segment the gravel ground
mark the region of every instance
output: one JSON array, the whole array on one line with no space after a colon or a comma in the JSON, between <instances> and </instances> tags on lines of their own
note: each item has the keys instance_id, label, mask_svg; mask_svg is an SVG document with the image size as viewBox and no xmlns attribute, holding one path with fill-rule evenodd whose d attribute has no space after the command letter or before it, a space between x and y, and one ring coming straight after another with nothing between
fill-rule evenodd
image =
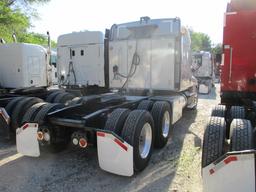
<instances>
[{"instance_id":1,"label":"gravel ground","mask_svg":"<svg viewBox=\"0 0 256 192\"><path fill-rule=\"evenodd\" d=\"M153 191L188 192L202 192L201 169L201 149L204 127L210 115L211 108L215 105L219 103L219 84L212 91L210 95L199 95L198 111L191 111L185 110L182 119L176 123L172 131L172 136L165 148L161 150L155 150L148 167L143 172L136 174L130 178L118 176L105 172L99 168L97 161L97 154L95 149L91 149L84 151L68 149L58 154L45 154L38 158L21 157L11 161L7 164L1 165L1 161L17 153L13 142L0 140L0 192L33 192L37 191L39 192L66 191L79 192L83 191L87 192L118 191L145 191L149 192Z\"/></svg>"}]
</instances>

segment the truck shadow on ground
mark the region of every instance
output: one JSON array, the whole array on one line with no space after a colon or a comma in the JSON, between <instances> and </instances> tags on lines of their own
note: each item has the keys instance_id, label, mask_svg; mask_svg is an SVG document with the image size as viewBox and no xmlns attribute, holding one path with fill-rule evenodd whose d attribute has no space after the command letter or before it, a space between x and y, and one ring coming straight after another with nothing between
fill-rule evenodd
<instances>
[{"instance_id":1,"label":"truck shadow on ground","mask_svg":"<svg viewBox=\"0 0 256 192\"><path fill-rule=\"evenodd\" d=\"M55 154L44 154L39 158L22 157L10 163L0 166L0 173L4 173L1 179L0 187L0 191L15 191L17 188L22 191L41 191L45 192L52 191L90 191L94 192L103 190L106 191L166 191L175 190L172 183L182 158L182 151L185 137L189 134L193 135L195 141L195 146L193 147L201 146L200 138L189 131L190 127L195 121L197 114L196 110L191 111L185 110L182 119L174 125L169 141L163 149L158 149L154 151L148 166L145 170L140 173L135 173L135 175L131 177L123 177L111 174L99 169L96 149L92 148L85 151L75 150L70 148L62 152ZM9 148L15 150L13 143L10 143L4 147Z\"/></svg>"}]
</instances>

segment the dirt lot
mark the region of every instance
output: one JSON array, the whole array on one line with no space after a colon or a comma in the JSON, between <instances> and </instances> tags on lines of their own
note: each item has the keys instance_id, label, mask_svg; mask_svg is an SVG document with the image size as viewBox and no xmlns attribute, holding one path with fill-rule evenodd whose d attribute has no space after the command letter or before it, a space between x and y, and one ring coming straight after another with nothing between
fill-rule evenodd
<instances>
[{"instance_id":1,"label":"dirt lot","mask_svg":"<svg viewBox=\"0 0 256 192\"><path fill-rule=\"evenodd\" d=\"M57 154L45 154L39 158L22 157L16 154L15 144L12 142L8 142L0 140L0 192L30 192L39 191L37 192L66 191L79 192L84 191L88 192L117 191L145 191L184 192L202 192L201 173L200 167L201 165L201 149L204 127L207 121L212 107L219 102L219 85L212 91L210 95L201 95L199 101L197 111L184 111L184 117L174 126L172 136L167 145L164 149L155 151L147 168L142 172L137 174L130 178L117 176L103 171L98 167L96 150L92 149L85 151L76 151L69 149Z\"/></svg>"}]
</instances>

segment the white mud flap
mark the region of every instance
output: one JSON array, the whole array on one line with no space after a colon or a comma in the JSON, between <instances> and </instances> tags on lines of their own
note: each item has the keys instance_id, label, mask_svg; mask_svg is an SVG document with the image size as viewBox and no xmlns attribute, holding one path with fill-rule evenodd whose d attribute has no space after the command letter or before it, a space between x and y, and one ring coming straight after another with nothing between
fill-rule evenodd
<instances>
[{"instance_id":1,"label":"white mud flap","mask_svg":"<svg viewBox=\"0 0 256 192\"><path fill-rule=\"evenodd\" d=\"M110 133L105 132L101 131L97 131L97 143L98 159L100 168L104 170L118 175L125 176L131 176L134 174L133 163L133 147L127 143L123 141L122 141L117 137Z\"/></svg>"},{"instance_id":2,"label":"white mud flap","mask_svg":"<svg viewBox=\"0 0 256 192\"><path fill-rule=\"evenodd\" d=\"M200 84L199 87L199 91L198 92L202 94L208 94L210 90L208 89L210 89L209 86L204 85L206 84Z\"/></svg>"},{"instance_id":3,"label":"white mud flap","mask_svg":"<svg viewBox=\"0 0 256 192\"><path fill-rule=\"evenodd\" d=\"M27 123L22 126L22 127L17 129L16 132L16 141L17 149L18 153L19 153L26 156L36 157L40 156L40 152L39 143L37 139L38 124L34 123Z\"/></svg>"},{"instance_id":4,"label":"white mud flap","mask_svg":"<svg viewBox=\"0 0 256 192\"><path fill-rule=\"evenodd\" d=\"M255 192L255 151L247 151L242 153L229 153L220 160L209 165L202 170L203 182L203 192L227 192L231 191L234 192Z\"/></svg>"}]
</instances>

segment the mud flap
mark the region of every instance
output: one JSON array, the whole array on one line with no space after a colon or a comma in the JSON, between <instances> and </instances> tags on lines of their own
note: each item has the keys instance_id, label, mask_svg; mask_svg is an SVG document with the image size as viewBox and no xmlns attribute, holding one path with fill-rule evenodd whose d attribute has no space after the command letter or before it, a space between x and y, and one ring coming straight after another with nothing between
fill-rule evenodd
<instances>
[{"instance_id":1,"label":"mud flap","mask_svg":"<svg viewBox=\"0 0 256 192\"><path fill-rule=\"evenodd\" d=\"M9 126L10 122L10 118L8 114L4 108L0 108L0 132L4 137L9 138L10 138L10 128Z\"/></svg>"},{"instance_id":2,"label":"mud flap","mask_svg":"<svg viewBox=\"0 0 256 192\"><path fill-rule=\"evenodd\" d=\"M112 173L123 176L131 176L134 174L133 163L133 147L124 141L122 141L122 139L116 135L112 133L103 131L97 131L97 143L98 159L100 168L111 173Z\"/></svg>"},{"instance_id":3,"label":"mud flap","mask_svg":"<svg viewBox=\"0 0 256 192\"><path fill-rule=\"evenodd\" d=\"M203 191L206 192L228 192L226 191L239 192L243 191L250 192L255 192L255 151L244 151L241 153L231 152L224 156L220 159L204 168L203 168L202 172L203 180Z\"/></svg>"},{"instance_id":4,"label":"mud flap","mask_svg":"<svg viewBox=\"0 0 256 192\"><path fill-rule=\"evenodd\" d=\"M16 141L17 149L18 153L19 153L26 156L36 157L40 156L40 152L39 143L37 139L38 124L34 123L27 123L22 126L22 127L17 129L16 132Z\"/></svg>"}]
</instances>

